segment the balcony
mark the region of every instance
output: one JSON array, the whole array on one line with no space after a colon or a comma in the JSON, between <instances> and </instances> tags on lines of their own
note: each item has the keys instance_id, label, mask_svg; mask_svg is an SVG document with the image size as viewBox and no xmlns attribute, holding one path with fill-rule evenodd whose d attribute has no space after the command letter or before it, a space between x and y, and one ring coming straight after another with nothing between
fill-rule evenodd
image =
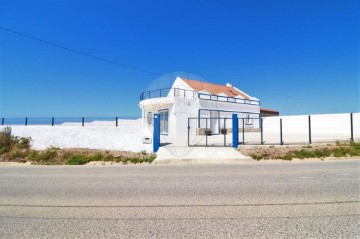
<instances>
[{"instance_id":1,"label":"balcony","mask_svg":"<svg viewBox=\"0 0 360 239\"><path fill-rule=\"evenodd\" d=\"M192 99L196 98L197 93L196 92L192 90L188 90L177 88L162 88L164 89L160 89L149 91L144 92L140 94L140 101L148 99L159 98L171 96L175 97L179 97L183 98Z\"/></svg>"},{"instance_id":2,"label":"balcony","mask_svg":"<svg viewBox=\"0 0 360 239\"><path fill-rule=\"evenodd\" d=\"M209 100L223 102L242 104L255 105L260 106L260 101L256 100L253 100L238 98L229 97L216 95L212 95L203 93L198 93L192 90L188 90L177 88L162 88L164 89L160 89L149 91L144 92L140 94L140 101L147 100L145 99L161 98L170 96L171 97L179 97L183 98L190 99L198 98L204 100Z\"/></svg>"}]
</instances>

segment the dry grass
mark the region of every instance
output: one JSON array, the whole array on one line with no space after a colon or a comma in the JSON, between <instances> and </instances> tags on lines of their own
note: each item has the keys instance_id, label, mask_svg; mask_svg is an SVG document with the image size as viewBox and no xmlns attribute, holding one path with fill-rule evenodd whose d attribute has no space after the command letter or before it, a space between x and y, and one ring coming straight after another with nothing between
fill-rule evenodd
<instances>
[{"instance_id":1,"label":"dry grass","mask_svg":"<svg viewBox=\"0 0 360 239\"><path fill-rule=\"evenodd\" d=\"M251 157L256 160L269 160L274 159L291 160L295 158L301 159L312 158L320 158L322 159L328 157L347 157L360 156L360 142L341 143L337 142L336 144L319 145L309 146L311 145L301 146L262 146L247 148L244 147L239 149L242 153Z\"/></svg>"}]
</instances>

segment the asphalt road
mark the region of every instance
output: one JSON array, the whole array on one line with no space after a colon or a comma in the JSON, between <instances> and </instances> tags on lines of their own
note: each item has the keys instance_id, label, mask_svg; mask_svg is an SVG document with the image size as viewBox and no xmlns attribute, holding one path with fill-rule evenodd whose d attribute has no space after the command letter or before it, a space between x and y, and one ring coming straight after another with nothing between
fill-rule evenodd
<instances>
[{"instance_id":1,"label":"asphalt road","mask_svg":"<svg viewBox=\"0 0 360 239\"><path fill-rule=\"evenodd\" d=\"M299 163L278 163L226 165L164 165L142 166L58 166L0 167L0 238L259 238L360 238L360 160Z\"/></svg>"}]
</instances>

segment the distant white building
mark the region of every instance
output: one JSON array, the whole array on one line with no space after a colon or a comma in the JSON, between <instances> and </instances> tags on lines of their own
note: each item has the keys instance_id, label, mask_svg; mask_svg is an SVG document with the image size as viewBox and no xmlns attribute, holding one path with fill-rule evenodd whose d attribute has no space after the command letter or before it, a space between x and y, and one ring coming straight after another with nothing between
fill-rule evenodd
<instances>
[{"instance_id":1,"label":"distant white building","mask_svg":"<svg viewBox=\"0 0 360 239\"><path fill-rule=\"evenodd\" d=\"M246 127L259 127L260 104L260 100L247 94L239 89L230 84L222 85L177 77L170 88L160 89L144 92L140 95L140 101L139 105L142 111L143 126L151 131L153 126L153 117L154 113L160 113L160 129L161 133L164 137L168 136L171 138L187 136L188 118L197 118L197 125L198 129L205 128L211 129L211 134L220 134L220 129L224 127L222 118L231 118L235 112L239 118L244 118L246 123ZM226 128L232 127L227 124ZM201 119L209 118L205 121Z\"/></svg>"}]
</instances>

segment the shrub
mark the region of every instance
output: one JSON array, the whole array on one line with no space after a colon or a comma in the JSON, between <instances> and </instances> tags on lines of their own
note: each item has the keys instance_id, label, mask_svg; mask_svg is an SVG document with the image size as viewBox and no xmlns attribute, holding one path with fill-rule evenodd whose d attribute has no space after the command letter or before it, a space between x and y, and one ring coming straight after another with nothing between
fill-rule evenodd
<instances>
[{"instance_id":1,"label":"shrub","mask_svg":"<svg viewBox=\"0 0 360 239\"><path fill-rule=\"evenodd\" d=\"M295 157L300 159L309 158L314 158L315 156L314 152L312 151L302 149L294 151L294 155Z\"/></svg>"},{"instance_id":2,"label":"shrub","mask_svg":"<svg viewBox=\"0 0 360 239\"><path fill-rule=\"evenodd\" d=\"M42 164L52 164L50 165L57 164L61 164L61 159L58 152L59 150L60 149L55 147L51 147L43 151L39 151L35 150L28 151L27 158L28 160Z\"/></svg>"},{"instance_id":3,"label":"shrub","mask_svg":"<svg viewBox=\"0 0 360 239\"><path fill-rule=\"evenodd\" d=\"M6 153L7 152L7 148L3 146L1 146L0 149L0 155Z\"/></svg>"},{"instance_id":4,"label":"shrub","mask_svg":"<svg viewBox=\"0 0 360 239\"><path fill-rule=\"evenodd\" d=\"M23 149L30 149L31 139L32 138L20 138L18 142L18 146Z\"/></svg>"},{"instance_id":5,"label":"shrub","mask_svg":"<svg viewBox=\"0 0 360 239\"><path fill-rule=\"evenodd\" d=\"M352 142L350 143L350 147L349 154L352 156L360 156L360 142L356 143L357 142Z\"/></svg>"},{"instance_id":6,"label":"shrub","mask_svg":"<svg viewBox=\"0 0 360 239\"><path fill-rule=\"evenodd\" d=\"M333 150L333 156L336 157L345 157L348 153L349 150L346 148L342 146L338 147Z\"/></svg>"},{"instance_id":7,"label":"shrub","mask_svg":"<svg viewBox=\"0 0 360 239\"><path fill-rule=\"evenodd\" d=\"M91 161L89 158L89 157L83 155L77 154L73 154L75 155L72 155L68 158L67 163L67 164L72 165L83 165Z\"/></svg>"},{"instance_id":8,"label":"shrub","mask_svg":"<svg viewBox=\"0 0 360 239\"><path fill-rule=\"evenodd\" d=\"M31 139L29 138L21 138L15 137L11 135L11 127L7 127L0 131L0 154L11 152L10 157L15 158L20 156L24 153L19 151L23 150L28 150L30 149L30 145Z\"/></svg>"},{"instance_id":9,"label":"shrub","mask_svg":"<svg viewBox=\"0 0 360 239\"><path fill-rule=\"evenodd\" d=\"M263 157L260 155L254 154L256 153L251 153L250 156L251 158L257 160L258 161L262 159Z\"/></svg>"},{"instance_id":10,"label":"shrub","mask_svg":"<svg viewBox=\"0 0 360 239\"><path fill-rule=\"evenodd\" d=\"M16 147L12 149L11 150L8 154L8 157L9 159L13 159L22 158L27 156L27 152L19 148Z\"/></svg>"},{"instance_id":11,"label":"shrub","mask_svg":"<svg viewBox=\"0 0 360 239\"><path fill-rule=\"evenodd\" d=\"M223 128L220 130L221 134L226 135L227 133L227 129Z\"/></svg>"},{"instance_id":12,"label":"shrub","mask_svg":"<svg viewBox=\"0 0 360 239\"><path fill-rule=\"evenodd\" d=\"M35 150L31 150L28 155L28 159L33 161L37 161L37 160L39 153L39 152Z\"/></svg>"},{"instance_id":13,"label":"shrub","mask_svg":"<svg viewBox=\"0 0 360 239\"><path fill-rule=\"evenodd\" d=\"M0 131L0 152L1 154L6 153L10 151L12 146L15 142L15 138L11 136L11 128L9 127L7 127Z\"/></svg>"},{"instance_id":14,"label":"shrub","mask_svg":"<svg viewBox=\"0 0 360 239\"><path fill-rule=\"evenodd\" d=\"M50 147L40 154L41 157L40 158L44 161L48 161L57 157L58 150L59 150L58 148Z\"/></svg>"},{"instance_id":15,"label":"shrub","mask_svg":"<svg viewBox=\"0 0 360 239\"><path fill-rule=\"evenodd\" d=\"M289 152L287 153L281 157L282 160L286 160L291 161L293 158L293 156L291 152Z\"/></svg>"},{"instance_id":16,"label":"shrub","mask_svg":"<svg viewBox=\"0 0 360 239\"><path fill-rule=\"evenodd\" d=\"M326 147L322 149L315 149L314 151L315 157L320 158L328 157L331 156L331 150L328 148Z\"/></svg>"}]
</instances>

